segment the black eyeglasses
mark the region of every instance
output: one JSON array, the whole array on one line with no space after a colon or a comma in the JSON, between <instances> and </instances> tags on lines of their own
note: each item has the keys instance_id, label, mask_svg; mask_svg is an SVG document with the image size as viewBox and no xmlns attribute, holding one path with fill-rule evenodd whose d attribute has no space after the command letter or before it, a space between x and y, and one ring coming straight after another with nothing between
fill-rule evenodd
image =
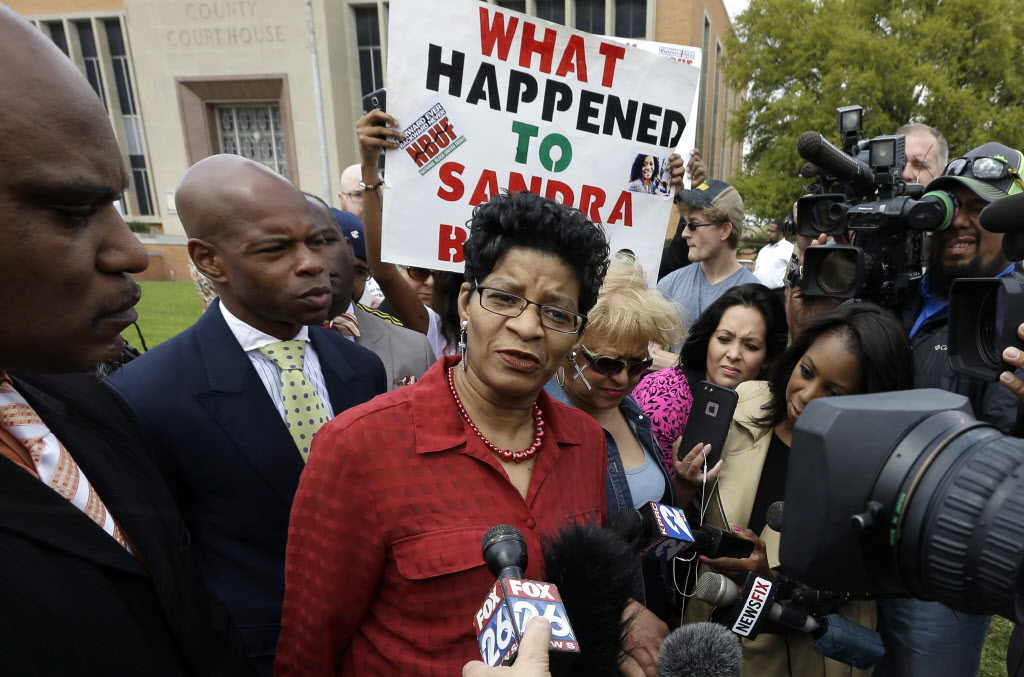
<instances>
[{"instance_id":1,"label":"black eyeglasses","mask_svg":"<svg viewBox=\"0 0 1024 677\"><path fill-rule=\"evenodd\" d=\"M699 227L703 227L713 225L717 225L719 222L686 222L685 220L681 220L680 224L681 228L684 228L694 233Z\"/></svg>"},{"instance_id":2,"label":"black eyeglasses","mask_svg":"<svg viewBox=\"0 0 1024 677\"><path fill-rule=\"evenodd\" d=\"M586 316L558 306L537 303L519 295L500 289L482 286L477 286L481 307L490 312L508 317L519 317L529 305L538 305L541 324L546 328L563 333L572 334L578 333L586 320Z\"/></svg>"},{"instance_id":3,"label":"black eyeglasses","mask_svg":"<svg viewBox=\"0 0 1024 677\"><path fill-rule=\"evenodd\" d=\"M642 374L652 366L654 361L653 357L648 358L640 361L628 364L620 360L609 357L593 355L587 348L581 344L581 352L586 360L589 362L594 371L602 375L610 377L618 375L624 368L629 378L634 378Z\"/></svg>"},{"instance_id":4,"label":"black eyeglasses","mask_svg":"<svg viewBox=\"0 0 1024 677\"><path fill-rule=\"evenodd\" d=\"M425 268L406 266L399 266L406 271L410 278L418 282L423 282L433 275L433 270Z\"/></svg>"},{"instance_id":5,"label":"black eyeglasses","mask_svg":"<svg viewBox=\"0 0 1024 677\"><path fill-rule=\"evenodd\" d=\"M364 196L364 192L361 190L356 190L352 191L346 192L341 192L340 194L348 197L357 203L362 203Z\"/></svg>"},{"instance_id":6,"label":"black eyeglasses","mask_svg":"<svg viewBox=\"0 0 1024 677\"><path fill-rule=\"evenodd\" d=\"M360 264L355 264L353 268L353 275L354 279L364 281L368 281L371 276L371 270L367 267Z\"/></svg>"}]
</instances>

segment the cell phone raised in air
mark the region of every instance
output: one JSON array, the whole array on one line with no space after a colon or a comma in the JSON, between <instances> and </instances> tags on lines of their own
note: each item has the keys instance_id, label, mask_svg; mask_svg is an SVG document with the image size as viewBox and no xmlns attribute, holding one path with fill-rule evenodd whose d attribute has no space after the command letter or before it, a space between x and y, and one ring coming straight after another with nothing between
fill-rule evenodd
<instances>
[{"instance_id":1,"label":"cell phone raised in air","mask_svg":"<svg viewBox=\"0 0 1024 677\"><path fill-rule=\"evenodd\" d=\"M738 395L734 390L702 380L692 392L693 404L678 452L679 458L683 457L698 444L711 444L711 449L707 458L707 466L710 470L720 458L738 400Z\"/></svg>"},{"instance_id":2,"label":"cell phone raised in air","mask_svg":"<svg viewBox=\"0 0 1024 677\"><path fill-rule=\"evenodd\" d=\"M374 91L363 97L363 109L366 114L373 110L379 110L386 113L386 97L387 91L384 87ZM385 163L385 155L383 152L379 154L378 168L379 173L383 176Z\"/></svg>"}]
</instances>

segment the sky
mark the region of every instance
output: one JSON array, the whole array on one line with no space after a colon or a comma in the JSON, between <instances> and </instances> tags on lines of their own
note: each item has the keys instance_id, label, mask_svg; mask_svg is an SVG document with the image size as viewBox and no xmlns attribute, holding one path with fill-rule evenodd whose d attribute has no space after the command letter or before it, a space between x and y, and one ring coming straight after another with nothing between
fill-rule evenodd
<instances>
[{"instance_id":1,"label":"sky","mask_svg":"<svg viewBox=\"0 0 1024 677\"><path fill-rule=\"evenodd\" d=\"M731 19L734 18L748 6L750 0L723 0L726 9Z\"/></svg>"}]
</instances>

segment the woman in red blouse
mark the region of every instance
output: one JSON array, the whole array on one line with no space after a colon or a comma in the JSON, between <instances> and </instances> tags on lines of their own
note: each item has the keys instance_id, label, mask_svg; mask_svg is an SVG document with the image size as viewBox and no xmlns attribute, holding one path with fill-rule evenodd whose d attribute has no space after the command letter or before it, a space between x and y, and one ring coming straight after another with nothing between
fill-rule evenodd
<instances>
[{"instance_id":1,"label":"woman in red blouse","mask_svg":"<svg viewBox=\"0 0 1024 677\"><path fill-rule=\"evenodd\" d=\"M398 389L335 417L318 432L293 505L287 552L286 593L276 670L280 676L391 675L446 676L460 673L463 663L479 658L473 619L494 580L481 559L481 537L491 526L506 522L524 533L529 556L525 578L542 579L541 537L571 520L604 522L606 452L602 429L586 414L551 400L542 389L578 338L603 280L609 253L606 235L577 211L527 192L497 196L476 208L465 245L465 279L459 298L463 354L442 358L413 386Z\"/></svg>"}]
</instances>

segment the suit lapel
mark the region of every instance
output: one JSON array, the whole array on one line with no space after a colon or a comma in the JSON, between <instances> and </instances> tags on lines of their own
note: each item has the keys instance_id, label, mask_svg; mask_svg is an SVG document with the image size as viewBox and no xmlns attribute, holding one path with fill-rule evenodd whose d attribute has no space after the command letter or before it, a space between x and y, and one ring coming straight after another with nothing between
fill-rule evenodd
<instances>
[{"instance_id":1,"label":"suit lapel","mask_svg":"<svg viewBox=\"0 0 1024 677\"><path fill-rule=\"evenodd\" d=\"M196 393L197 399L224 432L230 446L222 452L238 454L259 474L286 505L291 505L304 463L281 417L249 359L226 324L218 307L212 305L196 324L196 338L208 379L209 391Z\"/></svg>"},{"instance_id":2,"label":"suit lapel","mask_svg":"<svg viewBox=\"0 0 1024 677\"><path fill-rule=\"evenodd\" d=\"M361 400L357 398L357 393L363 390L355 384L355 374L349 365L347 359L330 336L327 330L317 327L309 327L309 333L310 339L318 355L322 372L334 415L338 415Z\"/></svg>"},{"instance_id":3,"label":"suit lapel","mask_svg":"<svg viewBox=\"0 0 1024 677\"><path fill-rule=\"evenodd\" d=\"M100 564L143 577L148 574L135 558L80 510L50 488L6 458L1 458L0 465L0 527ZM146 502L146 493L138 488L136 474L130 466L119 458L123 454L134 454L111 436L99 434L96 425L84 425L80 416L61 402L22 382L15 381L16 387L67 449L103 501L144 557L148 549L143 547L153 526L135 524L136 512L125 506L136 499Z\"/></svg>"},{"instance_id":4,"label":"suit lapel","mask_svg":"<svg viewBox=\"0 0 1024 677\"><path fill-rule=\"evenodd\" d=\"M384 321L377 318L356 306L355 314L359 324L360 336L356 338L356 344L367 346L370 344L375 344L388 337L381 325Z\"/></svg>"}]
</instances>

